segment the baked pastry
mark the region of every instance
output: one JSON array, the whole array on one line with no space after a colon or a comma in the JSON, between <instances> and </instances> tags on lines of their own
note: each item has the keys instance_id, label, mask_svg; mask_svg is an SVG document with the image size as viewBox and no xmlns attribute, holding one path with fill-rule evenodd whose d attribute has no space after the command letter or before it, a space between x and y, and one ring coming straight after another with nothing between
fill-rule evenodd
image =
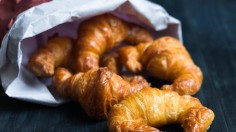
<instances>
[{"instance_id":1,"label":"baked pastry","mask_svg":"<svg viewBox=\"0 0 236 132\"><path fill-rule=\"evenodd\" d=\"M61 96L74 99L74 100L79 102L85 111L88 115L90 117L98 119L102 119L106 118L109 111L112 106L117 103L121 100L126 96L130 94L138 91L145 87L149 86L146 80L140 76L135 77L132 79L127 77L127 81L122 78L118 75L113 72L108 68L92 69L86 72L82 72L72 75L67 69L63 68L58 68L55 73L53 80L53 85L55 89Z\"/></svg>"},{"instance_id":2,"label":"baked pastry","mask_svg":"<svg viewBox=\"0 0 236 132\"><path fill-rule=\"evenodd\" d=\"M185 132L205 132L209 127L214 119L214 115L213 111L203 106L198 99L187 95L180 96L179 94L173 91L169 90L161 90L154 88L146 87L148 88L144 88L138 92L131 94L127 96L119 103L114 105L111 109L108 117L108 121L109 131L113 132L142 131L151 131L160 132L156 127L162 126L167 124L180 123L183 128Z\"/></svg>"},{"instance_id":3,"label":"baked pastry","mask_svg":"<svg viewBox=\"0 0 236 132\"><path fill-rule=\"evenodd\" d=\"M146 30L134 24L128 23L123 21L117 17L113 15L109 14L104 14L102 15L93 17L89 19L84 21L79 25L78 30L77 50L76 63L77 63L76 67L76 71L79 72L85 72L91 69L97 69L99 66L99 61L100 55L101 55L106 52L117 46L119 43L123 41L128 43L135 44L142 42L149 42L153 41L152 35Z\"/></svg>"},{"instance_id":4,"label":"baked pastry","mask_svg":"<svg viewBox=\"0 0 236 132\"><path fill-rule=\"evenodd\" d=\"M136 46L127 46L123 47L119 50L119 54L122 64L130 71L136 73L144 69L151 75L159 79L172 82L172 85L165 85L160 89L166 89L173 90L177 92L181 95L187 94L188 95L192 95L196 94L199 90L202 83L203 77L202 73L199 67L195 65L191 57L186 49L183 44L176 39L171 37L163 37L156 40L152 43L141 43Z\"/></svg>"},{"instance_id":5,"label":"baked pastry","mask_svg":"<svg viewBox=\"0 0 236 132\"><path fill-rule=\"evenodd\" d=\"M67 37L53 37L46 43L48 44L43 45L37 52L30 56L28 64L29 69L37 76L42 77L49 77L53 75L54 73L54 69L59 66L70 67L70 61L72 61L72 53L73 41L71 38Z\"/></svg>"},{"instance_id":6,"label":"baked pastry","mask_svg":"<svg viewBox=\"0 0 236 132\"><path fill-rule=\"evenodd\" d=\"M100 62L99 60L100 66L101 67L107 67L111 69L111 70L117 74L121 73L122 69L122 65L119 59L119 54L117 52L113 52L109 54L105 54L100 57Z\"/></svg>"}]
</instances>

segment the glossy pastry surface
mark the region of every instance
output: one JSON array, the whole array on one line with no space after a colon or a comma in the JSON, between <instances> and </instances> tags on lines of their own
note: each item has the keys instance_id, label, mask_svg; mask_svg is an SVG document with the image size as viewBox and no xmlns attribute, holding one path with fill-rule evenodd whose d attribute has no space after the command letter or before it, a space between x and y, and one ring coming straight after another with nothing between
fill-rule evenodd
<instances>
[{"instance_id":1,"label":"glossy pastry surface","mask_svg":"<svg viewBox=\"0 0 236 132\"><path fill-rule=\"evenodd\" d=\"M87 20L86 20L79 25L78 29L77 50L78 52L76 61L77 65L76 67L78 72L84 72L89 70L90 69L98 68L99 66L99 59L102 54L110 50L115 47L123 41L129 43L133 44L137 44L141 42L149 42L153 41L153 39L150 33L144 29L134 24L129 23L125 22L117 17L113 15L109 14L104 14L102 15L96 16Z\"/></svg>"},{"instance_id":2,"label":"glossy pastry surface","mask_svg":"<svg viewBox=\"0 0 236 132\"><path fill-rule=\"evenodd\" d=\"M183 127L185 132L205 132L209 127L214 119L214 115L213 111L203 106L198 99L187 95L180 96L176 92L169 90L161 90L154 88L147 87L136 93L127 96L119 103L114 105L110 111L108 118L109 131L114 132L140 131L160 131L156 127L157 127L169 124L178 123Z\"/></svg>"},{"instance_id":3,"label":"glossy pastry surface","mask_svg":"<svg viewBox=\"0 0 236 132\"><path fill-rule=\"evenodd\" d=\"M37 76L44 77L48 77L53 75L54 74L54 70L56 67L63 66L68 67L71 60L73 59L72 56L73 41L71 38L67 37L53 37L43 46L31 56L30 56L28 64L29 69Z\"/></svg>"},{"instance_id":4,"label":"glossy pastry surface","mask_svg":"<svg viewBox=\"0 0 236 132\"><path fill-rule=\"evenodd\" d=\"M108 68L92 69L84 73L79 73L72 75L69 71L64 68L58 68L55 73L53 80L53 84L56 90L61 96L71 98L74 100L79 102L85 111L90 117L100 119L105 119L110 109L113 105L117 103L121 100L126 96L130 94L138 91L145 87L149 86L146 80L140 76L135 77L132 79L128 78L125 80L118 75L113 72Z\"/></svg>"},{"instance_id":5,"label":"glossy pastry surface","mask_svg":"<svg viewBox=\"0 0 236 132\"><path fill-rule=\"evenodd\" d=\"M102 55L100 58L100 67L107 67L111 69L111 70L117 74L121 73L122 69L122 64L119 59L119 54L115 52L111 52L113 53Z\"/></svg>"},{"instance_id":6,"label":"glossy pastry surface","mask_svg":"<svg viewBox=\"0 0 236 132\"><path fill-rule=\"evenodd\" d=\"M136 46L130 46L122 47L119 52L122 62L126 66L128 70L135 73L144 69L148 71L151 75L159 79L172 82L172 85L164 85L161 89L166 89L173 90L177 92L182 95L184 94L193 95L197 93L200 88L202 83L203 77L202 73L199 67L195 65L184 45L180 43L177 39L170 37L163 37L156 40L152 43L142 43Z\"/></svg>"}]
</instances>

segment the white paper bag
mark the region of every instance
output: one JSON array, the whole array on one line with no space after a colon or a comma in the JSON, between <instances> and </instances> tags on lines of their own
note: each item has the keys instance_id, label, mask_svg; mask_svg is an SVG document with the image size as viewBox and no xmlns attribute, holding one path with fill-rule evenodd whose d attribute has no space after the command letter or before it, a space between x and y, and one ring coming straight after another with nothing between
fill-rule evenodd
<instances>
[{"instance_id":1,"label":"white paper bag","mask_svg":"<svg viewBox=\"0 0 236 132\"><path fill-rule=\"evenodd\" d=\"M126 21L138 24L148 29L154 36L156 38L167 35L175 37L182 41L182 37L180 21L172 17L159 5L143 0L65 0L57 0L39 5L29 9L19 15L9 32L5 36L2 42L0 53L0 70L2 86L8 96L26 101L48 105L56 105L65 101L57 95L50 87L51 82L51 78L37 78L27 69L26 65L28 61L29 55L36 51L39 46L46 43L48 37L56 33L76 38L76 33L80 22L91 17L109 12L117 16Z\"/></svg>"}]
</instances>

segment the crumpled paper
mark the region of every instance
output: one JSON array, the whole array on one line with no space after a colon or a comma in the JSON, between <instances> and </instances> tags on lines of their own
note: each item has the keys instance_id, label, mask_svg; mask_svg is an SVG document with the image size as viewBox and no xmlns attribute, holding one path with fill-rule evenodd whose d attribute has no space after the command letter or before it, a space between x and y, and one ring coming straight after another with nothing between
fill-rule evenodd
<instances>
[{"instance_id":1,"label":"crumpled paper","mask_svg":"<svg viewBox=\"0 0 236 132\"><path fill-rule=\"evenodd\" d=\"M51 78L37 78L29 71L26 65L28 61L29 56L39 48L39 47L47 42L47 38L55 34L70 36L76 39L76 31L81 21L97 15L109 12L117 16L126 21L135 23L148 29L154 36L156 38L167 35L175 37L182 41L181 25L179 20L175 19L166 12L163 7L145 0L118 0L114 1L108 0L92 0L88 1L82 0L55 0L31 8L18 15L17 19L9 31L3 39L0 51L0 73L2 86L8 96L22 100L41 104L54 106L63 103L65 100L59 97L50 86L51 82Z\"/></svg>"},{"instance_id":2,"label":"crumpled paper","mask_svg":"<svg viewBox=\"0 0 236 132\"><path fill-rule=\"evenodd\" d=\"M26 10L32 7L46 2L50 1L52 0L0 0L0 40L1 42L4 36L10 28L15 20L17 16L17 15Z\"/></svg>"}]
</instances>

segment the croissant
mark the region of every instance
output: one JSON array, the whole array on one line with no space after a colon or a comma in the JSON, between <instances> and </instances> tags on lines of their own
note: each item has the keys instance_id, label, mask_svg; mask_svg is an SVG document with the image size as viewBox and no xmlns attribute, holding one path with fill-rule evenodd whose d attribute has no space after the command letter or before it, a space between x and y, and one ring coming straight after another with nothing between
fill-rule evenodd
<instances>
[{"instance_id":1,"label":"croissant","mask_svg":"<svg viewBox=\"0 0 236 132\"><path fill-rule=\"evenodd\" d=\"M189 95L193 95L199 90L202 83L203 77L202 73L199 67L195 65L184 45L179 42L178 40L171 37L163 37L156 40L152 43L141 43L136 46L137 47L131 46L122 47L119 51L119 55L121 59L122 64L130 71L135 73L140 71L144 69L150 73L153 77L167 81L174 82L170 85L163 85L162 89L166 89L173 90L177 92L181 95L187 94Z\"/></svg>"},{"instance_id":2,"label":"croissant","mask_svg":"<svg viewBox=\"0 0 236 132\"><path fill-rule=\"evenodd\" d=\"M161 90L154 88L147 87L138 92L129 95L124 98L120 103L116 104L112 107L108 116L108 121L109 131L114 132L140 131L153 131L160 132L156 127L162 126L167 124L180 123L183 128L185 132L203 132L207 130L211 124L214 118L214 114L213 111L203 106L198 99L187 95L180 96L179 94L173 91L169 90Z\"/></svg>"},{"instance_id":3,"label":"croissant","mask_svg":"<svg viewBox=\"0 0 236 132\"><path fill-rule=\"evenodd\" d=\"M111 70L117 74L118 74L120 73L122 69L122 65L119 59L119 57L118 53L114 52L112 53L103 55L100 57L100 61L99 62L101 67L107 67L111 69Z\"/></svg>"},{"instance_id":4,"label":"croissant","mask_svg":"<svg viewBox=\"0 0 236 132\"><path fill-rule=\"evenodd\" d=\"M127 42L132 44L136 44L142 42L149 42L153 41L152 35L149 32L142 28L134 24L129 23L125 22L114 16L110 14L104 14L102 15L93 17L93 18L86 20L79 25L78 30L78 34L77 47L76 66L77 72L85 72L89 70L90 69L97 69L99 66L99 57L104 53L110 50L116 46L122 41Z\"/></svg>"},{"instance_id":5,"label":"croissant","mask_svg":"<svg viewBox=\"0 0 236 132\"><path fill-rule=\"evenodd\" d=\"M52 81L56 91L63 97L71 98L79 102L89 117L98 119L102 119L106 118L109 111L112 106L117 103L127 95L135 92L140 90L144 87L149 86L146 80L140 76L133 77L133 80L128 76L127 81L123 79L108 68L92 69L84 73L81 72L74 75L72 75L69 71L64 68L57 68L54 76Z\"/></svg>"},{"instance_id":6,"label":"croissant","mask_svg":"<svg viewBox=\"0 0 236 132\"><path fill-rule=\"evenodd\" d=\"M37 76L41 76L46 77L52 76L54 73L54 69L59 66L67 66L69 62L68 62L71 58L73 44L73 40L71 38L67 37L53 37L55 38L51 38L48 42L29 58L28 66L31 71Z\"/></svg>"}]
</instances>

